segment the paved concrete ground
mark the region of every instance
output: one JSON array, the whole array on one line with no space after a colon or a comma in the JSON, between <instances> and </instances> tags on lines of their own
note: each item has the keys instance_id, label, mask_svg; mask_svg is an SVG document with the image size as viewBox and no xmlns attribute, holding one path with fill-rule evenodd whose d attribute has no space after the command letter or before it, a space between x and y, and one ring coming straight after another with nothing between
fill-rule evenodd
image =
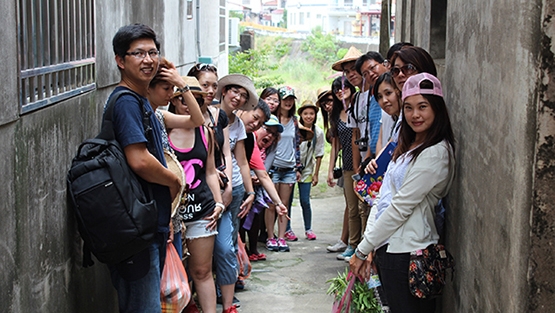
<instances>
[{"instance_id":1,"label":"paved concrete ground","mask_svg":"<svg viewBox=\"0 0 555 313\"><path fill-rule=\"evenodd\" d=\"M259 252L264 253L268 256L266 261L252 262L252 275L246 282L246 290L235 293L241 302L240 312L293 313L331 312L333 297L326 294L329 284L325 281L337 275L337 271L344 271L348 263L336 260L336 253L328 253L326 249L328 245L337 241L340 235L344 205L344 200L342 196L335 196L330 198L312 199L313 217L313 229L317 236L316 241L308 241L304 236L304 230L301 211L298 201L293 201L292 228L300 239L296 242L288 242L292 252L271 252L266 250L263 244L259 242Z\"/></svg>"}]
</instances>

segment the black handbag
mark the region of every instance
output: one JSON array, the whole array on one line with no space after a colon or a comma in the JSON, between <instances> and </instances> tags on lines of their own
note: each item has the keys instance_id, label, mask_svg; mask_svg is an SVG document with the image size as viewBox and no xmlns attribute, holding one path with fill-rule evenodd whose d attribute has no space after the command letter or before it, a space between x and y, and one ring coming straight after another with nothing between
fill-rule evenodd
<instances>
[{"instance_id":1,"label":"black handbag","mask_svg":"<svg viewBox=\"0 0 555 313\"><path fill-rule=\"evenodd\" d=\"M445 273L446 269L450 268L454 271L455 262L451 254L447 251L443 245L437 244L431 244L426 249L418 250L411 252L409 266L409 288L412 295L418 298L432 298L441 294L445 283Z\"/></svg>"},{"instance_id":2,"label":"black handbag","mask_svg":"<svg viewBox=\"0 0 555 313\"><path fill-rule=\"evenodd\" d=\"M334 179L338 179L342 177L343 172L342 167L341 152L340 152L337 157L334 163L335 163L333 170L333 177ZM337 159L339 159L339 166L337 166Z\"/></svg>"}]
</instances>

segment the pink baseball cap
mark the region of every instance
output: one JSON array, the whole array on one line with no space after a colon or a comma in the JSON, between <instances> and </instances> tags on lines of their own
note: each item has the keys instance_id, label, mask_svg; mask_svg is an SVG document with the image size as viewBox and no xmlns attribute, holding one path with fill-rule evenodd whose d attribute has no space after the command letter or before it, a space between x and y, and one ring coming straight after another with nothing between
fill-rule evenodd
<instances>
[{"instance_id":1,"label":"pink baseball cap","mask_svg":"<svg viewBox=\"0 0 555 313\"><path fill-rule=\"evenodd\" d=\"M402 101L404 101L407 97L419 94L428 94L443 97L441 82L434 75L427 73L420 73L415 75L408 78L405 82L403 86L402 95ZM420 85L425 80L432 82L432 89L425 88L421 88Z\"/></svg>"}]
</instances>

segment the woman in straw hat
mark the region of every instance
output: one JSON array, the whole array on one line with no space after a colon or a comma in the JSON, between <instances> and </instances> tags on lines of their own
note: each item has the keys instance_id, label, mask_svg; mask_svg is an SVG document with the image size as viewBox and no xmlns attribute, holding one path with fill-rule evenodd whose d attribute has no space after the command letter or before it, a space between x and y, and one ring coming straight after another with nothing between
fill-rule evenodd
<instances>
[{"instance_id":1,"label":"woman in straw hat","mask_svg":"<svg viewBox=\"0 0 555 313\"><path fill-rule=\"evenodd\" d=\"M238 234L240 219L248 213L252 205L255 195L252 183L244 145L246 134L245 126L241 120L234 112L239 109L246 111L251 110L259 103L253 81L246 76L239 74L231 74L219 79L216 98L220 100L220 107L226 114L229 120L229 137L233 168L231 180L232 190L232 200L228 208L232 224L230 229L222 223L219 228L218 240L230 241L237 252L238 245ZM216 279L221 289L224 312L236 312L233 304L235 284L237 280L237 260L235 254L225 253L223 256L215 255L216 268L225 269L217 272Z\"/></svg>"},{"instance_id":2,"label":"woman in straw hat","mask_svg":"<svg viewBox=\"0 0 555 313\"><path fill-rule=\"evenodd\" d=\"M301 142L300 146L301 162L305 167L301 172L301 176L298 182L299 194L299 198L302 210L305 231L305 235L308 240L315 240L316 236L312 229L312 213L310 201L310 195L311 187L315 186L319 183L318 176L322 158L324 154L324 132L316 125L317 115L319 108L309 100L305 100L297 112L299 116L300 127L304 128L308 131L312 132L312 138L307 138Z\"/></svg>"},{"instance_id":3,"label":"woman in straw hat","mask_svg":"<svg viewBox=\"0 0 555 313\"><path fill-rule=\"evenodd\" d=\"M186 227L185 235L189 252L188 265L198 296L199 304L204 312L216 312L216 295L212 272L212 256L218 220L222 217L225 207L223 203L214 158L214 138L211 129L203 125L195 128L174 128L169 131L169 141L184 169L189 190L186 204L179 206L178 213ZM189 107L196 105L186 102L182 92L178 91L174 95L170 105L169 110L181 115L190 115ZM190 91L195 95L195 102L201 106L205 105L203 97L208 93L202 91L198 82L195 77L188 77Z\"/></svg>"}]
</instances>

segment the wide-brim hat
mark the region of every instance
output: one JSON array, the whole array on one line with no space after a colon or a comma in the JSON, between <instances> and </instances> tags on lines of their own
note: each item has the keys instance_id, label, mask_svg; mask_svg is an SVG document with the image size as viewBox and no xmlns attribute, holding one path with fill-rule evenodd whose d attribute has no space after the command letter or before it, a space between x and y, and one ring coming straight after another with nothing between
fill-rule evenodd
<instances>
[{"instance_id":1,"label":"wide-brim hat","mask_svg":"<svg viewBox=\"0 0 555 313\"><path fill-rule=\"evenodd\" d=\"M336 71L343 71L342 64L349 62L356 61L362 54L360 50L353 46L351 46L348 51L345 55L341 60L337 61L332 65L332 69Z\"/></svg>"},{"instance_id":2,"label":"wide-brim hat","mask_svg":"<svg viewBox=\"0 0 555 313\"><path fill-rule=\"evenodd\" d=\"M230 74L221 78L218 82L218 86L215 97L217 99L221 99L222 95L223 88L229 85L234 85L239 86L245 89L249 93L249 98L243 106L244 107L237 108L244 111L248 111L253 109L257 106L259 97L258 97L253 81L248 77L244 75L240 74Z\"/></svg>"},{"instance_id":3,"label":"wide-brim hat","mask_svg":"<svg viewBox=\"0 0 555 313\"><path fill-rule=\"evenodd\" d=\"M180 181L181 185L181 190L172 201L171 212L172 218L177 212L177 210L181 203L182 198L184 195L186 188L186 183L184 170L181 164L178 160L174 153L164 149L164 155L168 169L177 176Z\"/></svg>"},{"instance_id":4,"label":"wide-brim hat","mask_svg":"<svg viewBox=\"0 0 555 313\"><path fill-rule=\"evenodd\" d=\"M321 100L323 98L329 95L331 95L332 91L327 87L322 87L318 89L317 94L317 101L315 102L319 103Z\"/></svg>"},{"instance_id":5,"label":"wide-brim hat","mask_svg":"<svg viewBox=\"0 0 555 313\"><path fill-rule=\"evenodd\" d=\"M311 129L306 127L300 123L299 122L298 128L299 126L299 130L301 142L302 141L311 141L314 137L314 131Z\"/></svg>"},{"instance_id":6,"label":"wide-brim hat","mask_svg":"<svg viewBox=\"0 0 555 313\"><path fill-rule=\"evenodd\" d=\"M189 87L190 91L194 94L206 95L209 93L202 90L199 82L196 77L190 76L182 76L182 78ZM172 98L178 97L182 94L181 91L177 91L173 94Z\"/></svg>"}]
</instances>

